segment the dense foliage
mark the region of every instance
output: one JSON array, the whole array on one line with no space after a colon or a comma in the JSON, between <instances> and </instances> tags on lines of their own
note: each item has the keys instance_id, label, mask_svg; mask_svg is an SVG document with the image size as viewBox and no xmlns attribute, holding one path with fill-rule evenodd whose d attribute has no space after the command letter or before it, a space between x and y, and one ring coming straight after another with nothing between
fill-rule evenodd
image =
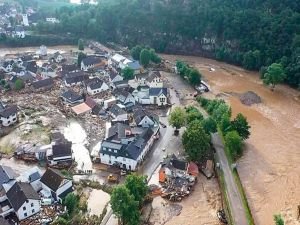
<instances>
[{"instance_id":1,"label":"dense foliage","mask_svg":"<svg viewBox=\"0 0 300 225\"><path fill-rule=\"evenodd\" d=\"M181 61L177 61L176 64L177 73L183 78L188 80L191 85L195 86L200 84L202 75L201 74L197 69L191 67L187 64L186 63Z\"/></svg>"},{"instance_id":2,"label":"dense foliage","mask_svg":"<svg viewBox=\"0 0 300 225\"><path fill-rule=\"evenodd\" d=\"M262 66L268 66L274 63L282 63L287 75L286 82L294 87L298 87L300 83L300 62L298 57L300 52L300 1L282 0L284 1L264 0L175 0L171 1L153 0L146 1L136 0L103 0L98 5L65 6L55 11L61 23L52 25L48 24L44 31L55 33L63 33L70 32L78 37L94 38L103 42L113 41L132 47L138 43L142 43L153 47L158 51L162 52L192 54L208 56L231 63L241 65L248 69L258 70Z\"/></svg>"},{"instance_id":3,"label":"dense foliage","mask_svg":"<svg viewBox=\"0 0 300 225\"><path fill-rule=\"evenodd\" d=\"M185 111L181 108L179 107L175 107L170 114L168 120L169 120L169 124L175 128L177 130L181 128L181 127L185 125L186 119L186 115Z\"/></svg>"},{"instance_id":4,"label":"dense foliage","mask_svg":"<svg viewBox=\"0 0 300 225\"><path fill-rule=\"evenodd\" d=\"M134 71L133 69L129 67L125 67L121 72L122 75L125 80L130 80L134 78Z\"/></svg>"},{"instance_id":5,"label":"dense foliage","mask_svg":"<svg viewBox=\"0 0 300 225\"><path fill-rule=\"evenodd\" d=\"M275 225L284 225L285 224L283 219L281 215L274 215L274 217Z\"/></svg>"}]
</instances>

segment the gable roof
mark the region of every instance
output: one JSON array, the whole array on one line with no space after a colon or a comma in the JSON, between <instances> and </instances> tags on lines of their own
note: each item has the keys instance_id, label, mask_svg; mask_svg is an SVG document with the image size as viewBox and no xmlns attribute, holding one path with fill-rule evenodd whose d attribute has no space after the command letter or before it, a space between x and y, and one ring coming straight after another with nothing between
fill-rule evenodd
<instances>
[{"instance_id":1,"label":"gable roof","mask_svg":"<svg viewBox=\"0 0 300 225\"><path fill-rule=\"evenodd\" d=\"M161 78L161 75L159 71L154 71L150 72L150 73L146 80L151 83L156 77Z\"/></svg>"},{"instance_id":2,"label":"gable roof","mask_svg":"<svg viewBox=\"0 0 300 225\"><path fill-rule=\"evenodd\" d=\"M165 94L163 95L167 96L167 88L150 88L149 91L149 95L152 96L160 96L161 94Z\"/></svg>"},{"instance_id":3,"label":"gable roof","mask_svg":"<svg viewBox=\"0 0 300 225\"><path fill-rule=\"evenodd\" d=\"M78 101L83 100L83 96L71 90L69 90L65 91L65 92L61 94L61 97L65 98L68 102L74 102Z\"/></svg>"},{"instance_id":4,"label":"gable roof","mask_svg":"<svg viewBox=\"0 0 300 225\"><path fill-rule=\"evenodd\" d=\"M42 87L52 86L54 83L52 78L46 78L48 79L38 80L40 81L33 82L33 86L35 89L44 88Z\"/></svg>"},{"instance_id":5,"label":"gable roof","mask_svg":"<svg viewBox=\"0 0 300 225\"><path fill-rule=\"evenodd\" d=\"M53 157L59 157L70 156L72 155L72 151L71 146L72 148L72 142L69 142L67 141L63 143L58 143L52 146Z\"/></svg>"},{"instance_id":6,"label":"gable roof","mask_svg":"<svg viewBox=\"0 0 300 225\"><path fill-rule=\"evenodd\" d=\"M120 62L125 60L127 58L119 54L114 54L116 55L113 55L111 59L119 63Z\"/></svg>"},{"instance_id":7,"label":"gable roof","mask_svg":"<svg viewBox=\"0 0 300 225\"><path fill-rule=\"evenodd\" d=\"M28 61L23 63L24 67L25 65L26 70L27 70L33 73L36 73L38 68L35 60L31 60L33 61Z\"/></svg>"},{"instance_id":8,"label":"gable roof","mask_svg":"<svg viewBox=\"0 0 300 225\"><path fill-rule=\"evenodd\" d=\"M48 168L41 178L41 180L40 181L52 190L56 192L61 185L65 179L65 178L59 171L54 169Z\"/></svg>"},{"instance_id":9,"label":"gable roof","mask_svg":"<svg viewBox=\"0 0 300 225\"><path fill-rule=\"evenodd\" d=\"M82 63L87 66L94 65L100 63L102 61L100 57L92 56L88 56L82 60Z\"/></svg>"},{"instance_id":10,"label":"gable roof","mask_svg":"<svg viewBox=\"0 0 300 225\"><path fill-rule=\"evenodd\" d=\"M162 166L169 167L167 168L173 169L186 170L188 165L189 164L185 161L178 159L173 153L173 155L167 158L163 161Z\"/></svg>"},{"instance_id":11,"label":"gable roof","mask_svg":"<svg viewBox=\"0 0 300 225\"><path fill-rule=\"evenodd\" d=\"M77 70L78 68L76 64L63 64L62 67L62 71L65 72L71 72Z\"/></svg>"},{"instance_id":12,"label":"gable roof","mask_svg":"<svg viewBox=\"0 0 300 225\"><path fill-rule=\"evenodd\" d=\"M82 71L77 71L73 72L70 72L65 75L65 80L67 84L71 84L75 83L82 82L87 79L88 79L88 76Z\"/></svg>"},{"instance_id":13,"label":"gable roof","mask_svg":"<svg viewBox=\"0 0 300 225\"><path fill-rule=\"evenodd\" d=\"M129 144L126 148L126 150L131 157L132 159L136 160L140 155L143 151L148 142L154 133L152 130L153 129L148 128L134 141Z\"/></svg>"},{"instance_id":14,"label":"gable roof","mask_svg":"<svg viewBox=\"0 0 300 225\"><path fill-rule=\"evenodd\" d=\"M117 71L113 70L110 70L109 73L110 80L114 80L118 75L120 76L122 75L119 75Z\"/></svg>"},{"instance_id":15,"label":"gable roof","mask_svg":"<svg viewBox=\"0 0 300 225\"><path fill-rule=\"evenodd\" d=\"M7 166L1 165L0 166L0 185L5 184L3 183L8 183L9 181L14 179L16 176L13 170L11 170L13 169Z\"/></svg>"},{"instance_id":16,"label":"gable roof","mask_svg":"<svg viewBox=\"0 0 300 225\"><path fill-rule=\"evenodd\" d=\"M19 210L22 205L23 205L25 201L31 199L36 200L40 200L40 198L36 191L33 188L29 183L17 182L9 189L9 190L7 193L7 197L11 205L14 209L15 211Z\"/></svg>"},{"instance_id":17,"label":"gable roof","mask_svg":"<svg viewBox=\"0 0 300 225\"><path fill-rule=\"evenodd\" d=\"M92 90L100 89L103 83L104 83L100 78L96 77L96 78L91 79L86 82L86 85Z\"/></svg>"},{"instance_id":18,"label":"gable roof","mask_svg":"<svg viewBox=\"0 0 300 225\"><path fill-rule=\"evenodd\" d=\"M119 140L123 138L126 138L126 131L129 131L131 134L131 127L129 125L121 123L116 123L116 124L110 127L108 131L108 135L107 139L114 139Z\"/></svg>"},{"instance_id":19,"label":"gable roof","mask_svg":"<svg viewBox=\"0 0 300 225\"><path fill-rule=\"evenodd\" d=\"M135 109L133 113L133 117L137 125L143 120L145 116L148 116L151 120L155 120L156 119L154 115L144 109L140 107L136 109Z\"/></svg>"},{"instance_id":20,"label":"gable roof","mask_svg":"<svg viewBox=\"0 0 300 225\"><path fill-rule=\"evenodd\" d=\"M126 111L125 111L120 107L116 104L115 104L110 108L110 112L114 115L117 116L127 114Z\"/></svg>"},{"instance_id":21,"label":"gable roof","mask_svg":"<svg viewBox=\"0 0 300 225\"><path fill-rule=\"evenodd\" d=\"M0 110L0 117L5 117L5 118L15 114L17 113L17 106L15 105L10 105L12 106L5 107L4 110Z\"/></svg>"}]
</instances>

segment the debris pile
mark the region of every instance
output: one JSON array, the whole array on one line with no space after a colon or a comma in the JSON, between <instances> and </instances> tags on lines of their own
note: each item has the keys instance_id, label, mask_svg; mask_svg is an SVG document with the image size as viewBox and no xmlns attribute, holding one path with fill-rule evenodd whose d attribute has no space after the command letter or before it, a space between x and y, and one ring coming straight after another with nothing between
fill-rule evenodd
<instances>
[{"instance_id":1,"label":"debris pile","mask_svg":"<svg viewBox=\"0 0 300 225\"><path fill-rule=\"evenodd\" d=\"M240 100L244 105L251 106L253 104L258 104L262 102L261 98L256 93L252 91L249 91L244 93L240 95Z\"/></svg>"},{"instance_id":2,"label":"debris pile","mask_svg":"<svg viewBox=\"0 0 300 225\"><path fill-rule=\"evenodd\" d=\"M171 201L181 201L182 199L190 194L196 181L196 178L199 172L198 167L193 162L189 163L183 160L178 159L175 155L173 155L165 159L162 163L161 168L159 172L159 181L162 185L161 196ZM152 188L153 189L152 193L159 193L158 189Z\"/></svg>"}]
</instances>

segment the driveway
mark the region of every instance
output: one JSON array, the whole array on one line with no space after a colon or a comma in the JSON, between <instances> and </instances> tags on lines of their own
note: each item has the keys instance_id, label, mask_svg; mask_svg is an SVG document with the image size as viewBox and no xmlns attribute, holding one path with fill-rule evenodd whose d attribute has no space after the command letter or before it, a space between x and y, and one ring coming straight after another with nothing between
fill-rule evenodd
<instances>
[{"instance_id":1,"label":"driveway","mask_svg":"<svg viewBox=\"0 0 300 225\"><path fill-rule=\"evenodd\" d=\"M228 197L232 215L234 222L235 225L248 225L246 214L243 205L242 198L239 191L231 170L230 166L229 166L227 158L225 154L224 147L221 139L218 133L214 133L213 135L212 133L212 144L213 144L217 154L219 163L222 170L224 174L225 184L226 184L227 192L226 192Z\"/></svg>"}]
</instances>

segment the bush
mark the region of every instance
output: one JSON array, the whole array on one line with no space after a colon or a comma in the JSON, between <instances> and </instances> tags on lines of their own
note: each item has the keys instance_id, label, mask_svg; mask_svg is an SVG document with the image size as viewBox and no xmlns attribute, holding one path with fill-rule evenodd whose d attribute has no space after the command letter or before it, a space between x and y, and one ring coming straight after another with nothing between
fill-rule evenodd
<instances>
[{"instance_id":1,"label":"bush","mask_svg":"<svg viewBox=\"0 0 300 225\"><path fill-rule=\"evenodd\" d=\"M235 160L240 156L242 155L242 139L236 131L231 131L227 133L225 137L225 144L228 151L232 159Z\"/></svg>"}]
</instances>

